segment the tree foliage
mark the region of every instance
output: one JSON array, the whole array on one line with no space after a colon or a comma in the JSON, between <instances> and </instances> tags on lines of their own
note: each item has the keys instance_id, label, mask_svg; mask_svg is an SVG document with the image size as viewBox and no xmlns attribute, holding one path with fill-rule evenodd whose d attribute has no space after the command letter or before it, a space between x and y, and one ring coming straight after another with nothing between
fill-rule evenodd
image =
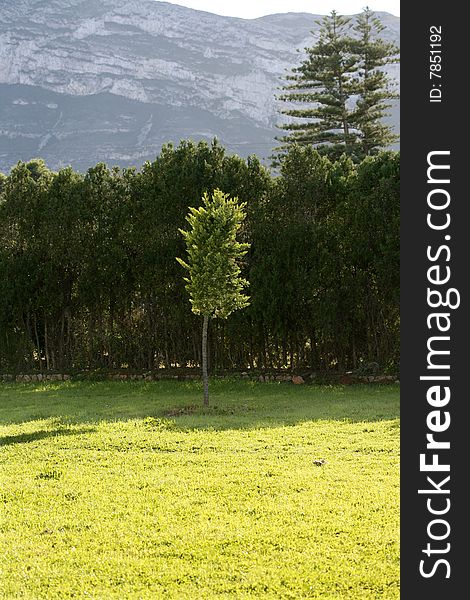
<instances>
[{"instance_id":1,"label":"tree foliage","mask_svg":"<svg viewBox=\"0 0 470 600\"><path fill-rule=\"evenodd\" d=\"M185 278L193 312L204 316L226 318L233 312L248 305L248 297L242 291L248 285L248 281L240 276L241 270L239 261L248 252L249 244L237 242L236 236L245 217L244 209L245 204L238 204L238 198L232 199L217 188L210 197L208 193L203 194L203 205L199 208L191 207L187 218L190 228L186 230L179 229L185 240L188 259L188 263L177 257L178 262L189 271L189 277Z\"/></svg>"},{"instance_id":2,"label":"tree foliage","mask_svg":"<svg viewBox=\"0 0 470 600\"><path fill-rule=\"evenodd\" d=\"M312 47L306 49L307 57L300 66L293 69L293 74L287 78L290 83L284 88L286 93L280 96L280 100L300 104L300 108L289 108L282 113L302 120L285 124L280 126L291 133L281 139L285 143L314 144L331 156L339 157L342 152L351 153L349 149L356 141L358 132L354 129L353 112L348 106L348 100L356 90L354 75L357 70L357 61L352 51L353 39L346 34L350 20L334 12L323 18L320 23L320 36L318 42Z\"/></svg>"},{"instance_id":3,"label":"tree foliage","mask_svg":"<svg viewBox=\"0 0 470 600\"><path fill-rule=\"evenodd\" d=\"M390 126L386 125L383 120L391 106L390 101L399 97L382 67L398 62L399 49L395 44L387 42L380 37L385 27L369 8L365 8L358 17L353 30L357 36L353 43L353 51L357 57L359 66L358 73L357 100L355 108L355 123L360 132L359 141L361 147L360 158L373 154L397 141L398 137L392 133Z\"/></svg>"},{"instance_id":4,"label":"tree foliage","mask_svg":"<svg viewBox=\"0 0 470 600\"><path fill-rule=\"evenodd\" d=\"M238 198L231 198L217 188L210 197L208 193L203 194L203 205L199 208L191 207L186 219L191 227L187 230L179 230L185 240L188 263L177 257L177 261L189 272L189 277L184 277L193 313L203 315L202 356L202 363L204 386L204 404L208 405L207 335L209 317L227 318L231 313L248 306L248 296L242 292L249 283L241 275L240 259L248 252L249 244L237 242L237 235L245 217L244 208L246 204L238 204Z\"/></svg>"},{"instance_id":5,"label":"tree foliage","mask_svg":"<svg viewBox=\"0 0 470 600\"><path fill-rule=\"evenodd\" d=\"M398 60L398 48L393 44L385 42L380 36L384 28L380 21L367 7L353 25L350 18L339 15L334 11L320 21L319 39L313 46L305 49L307 57L290 73L279 99L289 104L281 113L294 118L278 126L288 134L278 138L282 143L278 150L277 163L281 159L287 148L294 143L301 145L312 145L320 152L335 160L343 153L357 161L390 145L396 138L383 120L390 105L388 101L397 97L391 86L383 67Z\"/></svg>"},{"instance_id":6,"label":"tree foliage","mask_svg":"<svg viewBox=\"0 0 470 600\"><path fill-rule=\"evenodd\" d=\"M208 334L208 370L285 368L302 369L354 368L365 361L375 361L384 366L398 363L399 233L399 154L381 152L357 164L345 157L335 162L309 146L290 146L278 175L272 176L256 157L227 156L219 144L183 142L178 147L165 146L155 160L140 169L110 169L102 163L81 174L68 167L52 173L40 160L17 164L0 182L0 369L4 371L106 369L156 370L160 368L201 366L200 317L192 312L176 255L184 257L185 241L178 230L184 229L189 209L205 208L202 198L216 188L244 204L245 221L238 233L239 243L251 245L243 259L243 278L250 280L250 305L222 319L213 319Z\"/></svg>"}]
</instances>

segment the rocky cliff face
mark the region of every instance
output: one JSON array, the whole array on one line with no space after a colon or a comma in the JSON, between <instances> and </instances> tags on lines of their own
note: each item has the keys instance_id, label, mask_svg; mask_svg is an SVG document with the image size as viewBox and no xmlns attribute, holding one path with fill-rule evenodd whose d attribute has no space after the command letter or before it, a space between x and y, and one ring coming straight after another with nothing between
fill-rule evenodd
<instances>
[{"instance_id":1,"label":"rocky cliff face","mask_svg":"<svg viewBox=\"0 0 470 600\"><path fill-rule=\"evenodd\" d=\"M5 172L18 161L37 156L44 157L53 169L68 163L81 170L101 160L118 165L140 165L144 160L153 158L164 142L178 142L181 138L210 139L215 136L231 151L245 156L253 152L263 157L270 156L279 117L275 94L286 71L300 61L298 50L313 44L318 27L313 15L289 13L249 20L224 17L152 0L17 0L0 4L0 170ZM387 38L399 43L399 18L381 14ZM398 65L390 73L398 79Z\"/></svg>"}]
</instances>

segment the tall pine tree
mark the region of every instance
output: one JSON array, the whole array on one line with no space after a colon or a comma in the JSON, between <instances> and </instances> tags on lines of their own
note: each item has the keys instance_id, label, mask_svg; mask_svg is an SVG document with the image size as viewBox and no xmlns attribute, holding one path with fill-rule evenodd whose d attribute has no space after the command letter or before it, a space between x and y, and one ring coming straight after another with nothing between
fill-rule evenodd
<instances>
[{"instance_id":1,"label":"tall pine tree","mask_svg":"<svg viewBox=\"0 0 470 600\"><path fill-rule=\"evenodd\" d=\"M398 97L391 88L387 74L381 68L397 60L398 47L379 38L384 27L367 7L352 26L350 18L339 15L334 11L320 21L319 39L313 47L306 48L307 56L300 66L294 68L279 99L291 105L281 113L294 119L278 126L288 134L278 139L282 144L276 151L278 161L291 144L312 145L321 153L327 155L334 160L344 153L356 160L361 160L364 156L375 153L378 149L386 147L396 139L391 130L382 120L389 105L386 101Z\"/></svg>"},{"instance_id":2,"label":"tall pine tree","mask_svg":"<svg viewBox=\"0 0 470 600\"><path fill-rule=\"evenodd\" d=\"M358 61L358 98L354 115L357 128L360 132L361 156L371 155L397 141L398 136L394 135L390 126L384 123L383 119L391 105L389 101L399 97L397 93L393 90L388 76L382 69L387 65L398 62L399 49L395 44L387 42L380 37L385 27L369 8L365 8L358 17L353 29L358 37L353 45L353 49Z\"/></svg>"},{"instance_id":3,"label":"tall pine tree","mask_svg":"<svg viewBox=\"0 0 470 600\"><path fill-rule=\"evenodd\" d=\"M282 89L286 92L279 97L283 101L300 104L299 108L290 107L281 113L295 118L295 121L280 125L288 134L279 139L283 145L278 149L282 151L293 142L302 145L314 144L321 153L327 153L330 157L337 158L344 152L349 155L357 140L357 133L354 127L352 110L348 107L348 100L356 92L357 82L354 76L357 68L355 56L352 52L353 40L348 34L350 19L342 16L333 11L330 15L324 17L320 23L320 37L316 45L306 49L307 57L300 66L294 68L291 75L287 77L289 83Z\"/></svg>"}]
</instances>

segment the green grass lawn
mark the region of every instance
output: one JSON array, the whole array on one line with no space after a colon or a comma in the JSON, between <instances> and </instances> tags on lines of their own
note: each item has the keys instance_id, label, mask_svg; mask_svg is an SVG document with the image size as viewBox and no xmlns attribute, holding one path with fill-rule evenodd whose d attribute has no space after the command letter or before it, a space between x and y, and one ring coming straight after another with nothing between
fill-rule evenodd
<instances>
[{"instance_id":1,"label":"green grass lawn","mask_svg":"<svg viewBox=\"0 0 470 600\"><path fill-rule=\"evenodd\" d=\"M399 597L399 386L322 387L223 381L211 382L211 409L200 409L202 389L198 383L169 382L73 382L38 384L0 384L0 598L53 599L59 598L134 599L278 598L283 599L314 598L358 600ZM325 465L317 466L314 460L326 459Z\"/></svg>"}]
</instances>

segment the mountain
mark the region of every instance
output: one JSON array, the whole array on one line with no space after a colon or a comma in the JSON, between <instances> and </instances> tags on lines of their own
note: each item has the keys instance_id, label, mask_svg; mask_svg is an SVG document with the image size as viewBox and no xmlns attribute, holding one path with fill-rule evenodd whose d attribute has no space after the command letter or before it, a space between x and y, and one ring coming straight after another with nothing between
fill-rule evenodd
<instances>
[{"instance_id":1,"label":"mountain","mask_svg":"<svg viewBox=\"0 0 470 600\"><path fill-rule=\"evenodd\" d=\"M146 159L153 159L163 143L187 138L212 139L215 135L228 150L244 156L254 152L264 159L271 154L279 116L275 95L287 70L301 61L303 48L313 44L318 33L317 16L300 13L277 14L251 20L220 16L154 0L14 0L0 3L0 171L6 172L18 161L40 156L54 169L67 164L82 171L99 161L122 166L141 165ZM385 29L383 36L399 44L399 18L380 12ZM399 66L388 67L391 76L398 80ZM395 105L391 119L398 128L398 109Z\"/></svg>"}]
</instances>

